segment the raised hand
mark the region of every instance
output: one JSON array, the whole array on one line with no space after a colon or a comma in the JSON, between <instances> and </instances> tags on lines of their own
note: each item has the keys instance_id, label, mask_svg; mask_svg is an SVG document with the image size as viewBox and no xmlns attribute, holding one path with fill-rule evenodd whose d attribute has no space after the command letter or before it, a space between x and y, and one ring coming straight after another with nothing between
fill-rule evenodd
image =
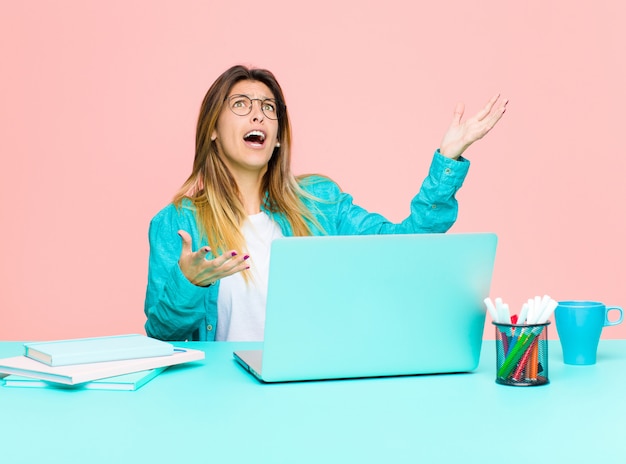
<instances>
[{"instance_id":1,"label":"raised hand","mask_svg":"<svg viewBox=\"0 0 626 464\"><path fill-rule=\"evenodd\" d=\"M455 109L453 119L449 127L442 140L440 147L440 152L448 158L457 159L471 144L485 136L495 125L503 115L506 110L508 100L503 100L497 105L500 95L498 94L491 98L484 108L475 115L463 122L461 122L465 109L464 103L458 103Z\"/></svg>"},{"instance_id":2,"label":"raised hand","mask_svg":"<svg viewBox=\"0 0 626 464\"><path fill-rule=\"evenodd\" d=\"M246 261L249 257L247 254L242 256L233 250L227 252L213 259L207 259L207 254L211 251L210 247L206 246L195 252L192 249L192 239L188 232L179 229L178 233L182 240L182 249L179 261L179 266L182 272L189 281L195 285L204 287L212 285L217 280L250 268Z\"/></svg>"}]
</instances>

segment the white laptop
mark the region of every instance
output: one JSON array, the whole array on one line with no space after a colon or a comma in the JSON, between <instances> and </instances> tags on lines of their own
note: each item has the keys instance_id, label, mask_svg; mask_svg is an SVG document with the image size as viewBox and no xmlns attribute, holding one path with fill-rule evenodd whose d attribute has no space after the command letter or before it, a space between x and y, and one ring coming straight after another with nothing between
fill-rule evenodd
<instances>
[{"instance_id":1,"label":"white laptop","mask_svg":"<svg viewBox=\"0 0 626 464\"><path fill-rule=\"evenodd\" d=\"M262 382L275 382L465 372L474 370L478 366L485 320L484 298L489 295L497 242L497 236L491 233L455 234L435 234L293 237L278 239L272 242L263 350L235 351L234 358Z\"/></svg>"}]
</instances>

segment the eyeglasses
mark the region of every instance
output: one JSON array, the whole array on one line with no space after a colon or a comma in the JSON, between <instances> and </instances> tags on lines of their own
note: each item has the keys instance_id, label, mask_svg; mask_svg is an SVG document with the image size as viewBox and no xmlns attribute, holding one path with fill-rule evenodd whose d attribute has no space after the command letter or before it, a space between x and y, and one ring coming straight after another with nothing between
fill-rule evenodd
<instances>
[{"instance_id":1,"label":"eyeglasses","mask_svg":"<svg viewBox=\"0 0 626 464\"><path fill-rule=\"evenodd\" d=\"M239 116L245 116L251 113L252 109L253 101L259 101L263 113L268 119L277 120L279 116L278 105L274 99L252 99L245 95L237 94L227 98L228 106L233 113Z\"/></svg>"}]
</instances>

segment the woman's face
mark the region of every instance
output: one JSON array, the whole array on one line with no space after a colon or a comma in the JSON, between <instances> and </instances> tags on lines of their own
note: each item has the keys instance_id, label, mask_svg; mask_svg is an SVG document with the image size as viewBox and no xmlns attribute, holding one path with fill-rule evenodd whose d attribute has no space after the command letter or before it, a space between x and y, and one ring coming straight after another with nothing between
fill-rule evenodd
<instances>
[{"instance_id":1,"label":"woman's face","mask_svg":"<svg viewBox=\"0 0 626 464\"><path fill-rule=\"evenodd\" d=\"M233 174L242 173L252 173L263 174L267 170L267 166L278 141L278 119L271 119L267 115L272 115L272 106L276 112L273 93L265 84L255 81L246 80L237 82L232 88L218 119L217 126L212 134L211 139L216 141L220 155ZM250 99L252 106L250 113L246 115L239 115L245 113L250 104ZM236 96L246 96L248 100Z\"/></svg>"}]
</instances>

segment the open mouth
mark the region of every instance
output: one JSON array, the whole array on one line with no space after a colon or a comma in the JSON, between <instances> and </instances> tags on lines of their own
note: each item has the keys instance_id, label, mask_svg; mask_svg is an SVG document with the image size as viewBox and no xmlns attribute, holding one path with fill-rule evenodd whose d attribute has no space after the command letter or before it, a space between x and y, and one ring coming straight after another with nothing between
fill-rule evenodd
<instances>
[{"instance_id":1,"label":"open mouth","mask_svg":"<svg viewBox=\"0 0 626 464\"><path fill-rule=\"evenodd\" d=\"M258 145L263 145L264 142L266 137L265 133L261 131L257 130L253 130L244 135L244 141L251 144Z\"/></svg>"}]
</instances>

